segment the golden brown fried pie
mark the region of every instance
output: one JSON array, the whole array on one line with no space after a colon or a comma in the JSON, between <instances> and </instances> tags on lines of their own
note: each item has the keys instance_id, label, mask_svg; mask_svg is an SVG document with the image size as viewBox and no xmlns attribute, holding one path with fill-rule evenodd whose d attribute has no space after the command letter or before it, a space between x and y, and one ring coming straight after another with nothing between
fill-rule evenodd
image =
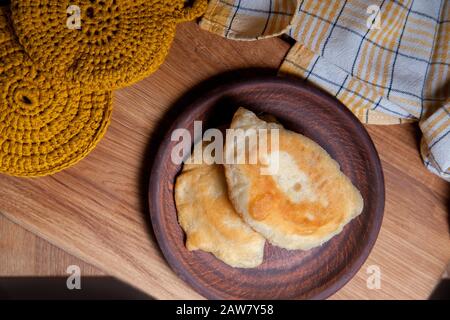
<instances>
[{"instance_id":1,"label":"golden brown fried pie","mask_svg":"<svg viewBox=\"0 0 450 320\"><path fill-rule=\"evenodd\" d=\"M200 249L211 253L224 262L233 267L249 268L258 266L263 260L265 239L249 227L236 212L228 198L227 189L223 167L218 164L185 164L180 175L176 180L175 197L179 223L186 234L186 246L188 250L195 250Z\"/></svg>"},{"instance_id":2,"label":"golden brown fried pie","mask_svg":"<svg viewBox=\"0 0 450 320\"><path fill-rule=\"evenodd\" d=\"M268 153L255 164L224 164L230 199L236 210L248 224L275 245L288 249L309 249L320 245L342 231L343 227L363 211L363 199L359 191L341 171L337 162L330 157L324 149L307 137L285 129L280 125L263 121L250 111L240 108L235 114L230 129L241 129L245 130L265 128L269 130L279 129L279 147L273 150L268 142ZM246 147L237 144L235 139L229 140L227 136L226 150L238 150ZM261 167L278 168L271 175L261 174ZM252 153L252 149L246 148L245 153ZM258 135L259 131L252 130Z\"/></svg>"}]
</instances>

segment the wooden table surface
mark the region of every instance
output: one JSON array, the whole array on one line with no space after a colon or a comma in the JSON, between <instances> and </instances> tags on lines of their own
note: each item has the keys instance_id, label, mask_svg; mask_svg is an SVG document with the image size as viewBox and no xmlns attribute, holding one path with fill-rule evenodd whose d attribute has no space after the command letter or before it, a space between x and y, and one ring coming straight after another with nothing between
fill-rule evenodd
<instances>
[{"instance_id":1,"label":"wooden table surface","mask_svg":"<svg viewBox=\"0 0 450 320\"><path fill-rule=\"evenodd\" d=\"M11 221L0 214L0 278L17 277L68 277L67 268L72 265L79 266L82 276L105 276L105 273L82 260L66 252Z\"/></svg>"},{"instance_id":2,"label":"wooden table surface","mask_svg":"<svg viewBox=\"0 0 450 320\"><path fill-rule=\"evenodd\" d=\"M202 31L193 23L186 23L179 27L175 41L166 62L156 73L138 84L115 93L113 121L104 139L92 153L75 167L50 177L35 179L22 179L0 175L0 214L79 259L103 271L126 281L159 299L180 298L202 298L171 271L161 254L154 238L149 217L147 194L150 166L160 138L171 117L177 113L173 106L190 88L219 73L242 68L271 68L274 73L289 48L288 44L279 38L250 42L234 42ZM377 243L362 269L346 286L332 297L338 299L425 299L434 287L450 258L449 217L450 185L427 171L423 166L418 151L420 134L415 124L393 126L366 126L382 159L386 185L386 206L383 224ZM381 272L381 289L367 289L367 267L377 265ZM15 242L28 245L25 237L16 236ZM59 259L54 254L47 259ZM0 260L0 271L4 262Z\"/></svg>"}]
</instances>

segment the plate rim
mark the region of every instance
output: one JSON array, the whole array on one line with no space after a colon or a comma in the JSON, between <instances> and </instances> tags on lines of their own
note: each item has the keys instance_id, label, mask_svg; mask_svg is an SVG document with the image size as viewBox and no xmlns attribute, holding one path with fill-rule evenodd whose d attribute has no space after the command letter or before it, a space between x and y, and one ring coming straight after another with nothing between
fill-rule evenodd
<instances>
[{"instance_id":1,"label":"plate rim","mask_svg":"<svg viewBox=\"0 0 450 320\"><path fill-rule=\"evenodd\" d=\"M275 76L271 75L246 76L246 77L231 81L227 81L208 89L204 96L197 97L187 103L162 136L150 171L148 195L151 223L157 243L167 263L171 269L182 280L203 297L216 300L224 298L217 296L206 287L197 283L190 272L185 269L167 246L168 238L161 226L161 206L158 198L161 188L160 180L163 164L162 159L171 141L171 132L192 112L200 105L215 97L218 91L226 92L236 87L248 86L271 83L291 86L309 91L313 94L333 102L337 106L337 111L345 114L350 117L363 135L374 158L375 168L374 177L379 182L375 191L379 194L379 206L376 211L373 226L369 232L367 241L360 254L349 268L333 284L308 298L312 300L326 299L341 289L352 279L361 268L369 256L375 244L382 226L385 204L385 186L384 175L380 158L372 139L361 121L344 105L334 97L320 89L309 84L297 78Z\"/></svg>"}]
</instances>

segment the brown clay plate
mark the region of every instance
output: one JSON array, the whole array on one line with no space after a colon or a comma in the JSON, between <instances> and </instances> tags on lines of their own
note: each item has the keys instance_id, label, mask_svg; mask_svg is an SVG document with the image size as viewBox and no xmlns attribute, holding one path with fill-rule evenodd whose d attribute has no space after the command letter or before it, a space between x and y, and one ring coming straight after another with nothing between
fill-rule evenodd
<instances>
[{"instance_id":1,"label":"brown clay plate","mask_svg":"<svg viewBox=\"0 0 450 320\"><path fill-rule=\"evenodd\" d=\"M151 218L156 238L165 257L174 271L204 297L212 299L321 299L329 296L338 290L354 276L368 256L376 240L382 221L384 205L384 181L380 161L375 148L367 132L355 116L342 104L328 95L297 80L274 77L259 77L220 85L188 105L175 121L160 145L151 173L149 195ZM307 251L290 251L273 246L266 242L263 264L253 269L232 268L215 258L212 254L201 251L190 252L184 247L185 236L177 221L177 214L174 199L174 182L182 166L171 163L171 151L176 142L170 141L171 132L177 128L187 128L193 135L193 124L196 119L204 121L203 130L212 127L221 127L229 125L234 112L240 105L260 114L267 113L276 117L286 128L305 135L320 144L340 165L342 170L362 193L365 205L363 213L345 227L342 232L320 247Z\"/></svg>"}]
</instances>

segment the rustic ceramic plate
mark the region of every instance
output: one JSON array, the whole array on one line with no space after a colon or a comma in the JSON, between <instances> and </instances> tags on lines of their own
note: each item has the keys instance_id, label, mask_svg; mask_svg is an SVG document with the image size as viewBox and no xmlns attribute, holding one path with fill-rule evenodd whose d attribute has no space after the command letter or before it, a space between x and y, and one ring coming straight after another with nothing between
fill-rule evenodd
<instances>
[{"instance_id":1,"label":"rustic ceramic plate","mask_svg":"<svg viewBox=\"0 0 450 320\"><path fill-rule=\"evenodd\" d=\"M381 165L375 147L363 126L351 112L337 100L318 90L307 86L301 81L272 77L259 77L220 85L188 105L169 130L159 149L153 165L150 181L149 196L152 223L159 246L172 269L185 281L206 298L217 299L319 299L328 297L339 289L355 275L365 261L375 242L382 222L384 203L384 183ZM177 214L174 199L174 182L182 166L171 163L171 151L176 142L170 141L171 132L177 128L186 128L192 132L195 119L204 121L203 129L227 126L231 121L234 112L240 105L260 114L267 113L273 115L287 128L307 136L321 145L340 165L342 170L360 191L364 199L365 207L361 215L346 226L342 232L320 247L307 251L290 251L266 244L263 264L253 269L232 268L208 253L201 251L190 252L184 247L185 236L177 221Z\"/></svg>"}]
</instances>

